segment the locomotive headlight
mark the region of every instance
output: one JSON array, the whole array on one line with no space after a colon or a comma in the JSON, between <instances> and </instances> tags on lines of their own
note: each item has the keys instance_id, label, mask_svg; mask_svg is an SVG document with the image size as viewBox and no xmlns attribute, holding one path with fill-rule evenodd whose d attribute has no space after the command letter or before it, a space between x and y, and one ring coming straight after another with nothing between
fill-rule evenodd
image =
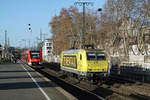
<instances>
[{"instance_id":1,"label":"locomotive headlight","mask_svg":"<svg viewBox=\"0 0 150 100\"><path fill-rule=\"evenodd\" d=\"M39 62L39 64L42 64L42 62Z\"/></svg>"},{"instance_id":2,"label":"locomotive headlight","mask_svg":"<svg viewBox=\"0 0 150 100\"><path fill-rule=\"evenodd\" d=\"M92 69L88 69L88 71L92 71Z\"/></svg>"}]
</instances>

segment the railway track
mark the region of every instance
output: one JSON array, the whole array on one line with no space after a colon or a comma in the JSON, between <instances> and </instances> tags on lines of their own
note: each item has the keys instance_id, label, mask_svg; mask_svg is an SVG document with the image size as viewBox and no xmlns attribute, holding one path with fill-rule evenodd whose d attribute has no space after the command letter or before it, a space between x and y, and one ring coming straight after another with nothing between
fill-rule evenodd
<instances>
[{"instance_id":1,"label":"railway track","mask_svg":"<svg viewBox=\"0 0 150 100\"><path fill-rule=\"evenodd\" d=\"M35 70L41 73L45 76L53 81L67 91L73 95L77 98L82 100L86 99L90 100L94 99L92 100L106 100L106 99L96 94L91 92L79 87L72 84L68 83L61 79L47 72L40 69L37 69Z\"/></svg>"},{"instance_id":2,"label":"railway track","mask_svg":"<svg viewBox=\"0 0 150 100\"><path fill-rule=\"evenodd\" d=\"M56 76L50 73L48 72L50 71L45 71L45 67L43 70L43 68L39 68L38 66L38 68L32 67L34 70L40 73L46 77L54 82L65 90L77 98L77 99L82 100L107 100L101 96L89 91L82 88L78 86L71 84Z\"/></svg>"},{"instance_id":3,"label":"railway track","mask_svg":"<svg viewBox=\"0 0 150 100\"><path fill-rule=\"evenodd\" d=\"M62 78L61 74L60 76L60 71L58 65L54 67L55 66L50 66L46 65L44 69L34 69L39 72L45 76L53 81L67 91L80 100L80 99L97 100L150 100L149 97L144 96L136 93L131 93L130 88L126 88L126 84L135 84L131 81L126 82L128 81L127 80L121 79L118 77L110 77L107 83L104 84L100 86L92 85L87 84L87 82L83 82L81 81L80 83L75 79L71 77L66 78ZM109 83L113 83L111 84L107 84ZM117 86L114 85L118 84L117 85ZM125 93L126 92L128 93Z\"/></svg>"},{"instance_id":4,"label":"railway track","mask_svg":"<svg viewBox=\"0 0 150 100\"><path fill-rule=\"evenodd\" d=\"M95 88L93 84L93 86L85 84L83 83L85 82L78 83L78 84L76 83L77 81L74 83L72 79L72 82L69 82L70 80L69 81L61 79L62 78L59 78L56 76L50 73L50 70L49 72L47 68L46 72L43 68L43 70L39 69L34 69L39 72L56 83L57 84L70 93L80 100L80 99L82 100L86 99L91 100L137 100L130 97L126 96L128 95L123 95L123 94L112 91L108 89L102 88L98 87L100 88ZM113 93L113 96L109 96L110 95L112 95ZM107 97L108 95L108 98L105 97Z\"/></svg>"},{"instance_id":5,"label":"railway track","mask_svg":"<svg viewBox=\"0 0 150 100\"><path fill-rule=\"evenodd\" d=\"M110 78L109 76L108 81L113 81L115 83L119 83L123 84L128 83L133 84L137 82L132 80L119 76L120 75L110 75Z\"/></svg>"},{"instance_id":6,"label":"railway track","mask_svg":"<svg viewBox=\"0 0 150 100\"><path fill-rule=\"evenodd\" d=\"M109 77L108 81L114 83L112 84L109 83L109 84L106 83L105 85L107 84L107 85L112 85L111 89L122 95L129 96L129 97L134 99L137 100L150 100L150 93L149 95L150 89L150 84L144 83L139 82L132 80L116 75Z\"/></svg>"}]
</instances>

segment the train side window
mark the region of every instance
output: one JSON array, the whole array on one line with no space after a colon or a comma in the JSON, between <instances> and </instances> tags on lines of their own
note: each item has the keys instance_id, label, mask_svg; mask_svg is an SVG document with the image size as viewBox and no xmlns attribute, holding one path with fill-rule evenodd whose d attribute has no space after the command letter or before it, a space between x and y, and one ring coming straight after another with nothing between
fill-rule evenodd
<instances>
[{"instance_id":1,"label":"train side window","mask_svg":"<svg viewBox=\"0 0 150 100\"><path fill-rule=\"evenodd\" d=\"M82 55L80 53L80 60L82 60Z\"/></svg>"}]
</instances>

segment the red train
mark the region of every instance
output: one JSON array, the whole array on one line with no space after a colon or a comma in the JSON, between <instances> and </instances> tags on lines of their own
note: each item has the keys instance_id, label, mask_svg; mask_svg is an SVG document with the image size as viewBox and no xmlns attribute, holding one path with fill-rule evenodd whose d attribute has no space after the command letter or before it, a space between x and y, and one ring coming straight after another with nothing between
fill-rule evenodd
<instances>
[{"instance_id":1,"label":"red train","mask_svg":"<svg viewBox=\"0 0 150 100\"><path fill-rule=\"evenodd\" d=\"M38 65L42 64L42 51L39 51L30 50L23 52L21 55L21 60L31 66L34 65Z\"/></svg>"}]
</instances>

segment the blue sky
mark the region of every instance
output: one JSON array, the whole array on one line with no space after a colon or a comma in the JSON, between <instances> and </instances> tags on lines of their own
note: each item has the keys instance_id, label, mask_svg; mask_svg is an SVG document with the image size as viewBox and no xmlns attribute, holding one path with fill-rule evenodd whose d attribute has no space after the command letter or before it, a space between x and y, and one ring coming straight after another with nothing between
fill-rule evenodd
<instances>
[{"instance_id":1,"label":"blue sky","mask_svg":"<svg viewBox=\"0 0 150 100\"><path fill-rule=\"evenodd\" d=\"M59 15L60 10L63 8L68 8L72 5L74 5L74 2L81 1L89 1L94 2L94 5L91 7L89 7L90 9L95 10L98 8L103 7L103 6L106 1L107 0L0 0L0 44L4 44L4 30L7 30L8 36L10 39L10 45L13 46L25 46L23 43L22 39L28 40L32 40L31 42L35 41L37 36L38 38L40 34L40 29L42 29L42 32L48 35L45 37L47 38L51 37L50 28L50 27L48 24L55 15ZM31 24L32 32L32 34L28 29L28 24ZM80 6L77 7L81 8Z\"/></svg>"}]
</instances>

